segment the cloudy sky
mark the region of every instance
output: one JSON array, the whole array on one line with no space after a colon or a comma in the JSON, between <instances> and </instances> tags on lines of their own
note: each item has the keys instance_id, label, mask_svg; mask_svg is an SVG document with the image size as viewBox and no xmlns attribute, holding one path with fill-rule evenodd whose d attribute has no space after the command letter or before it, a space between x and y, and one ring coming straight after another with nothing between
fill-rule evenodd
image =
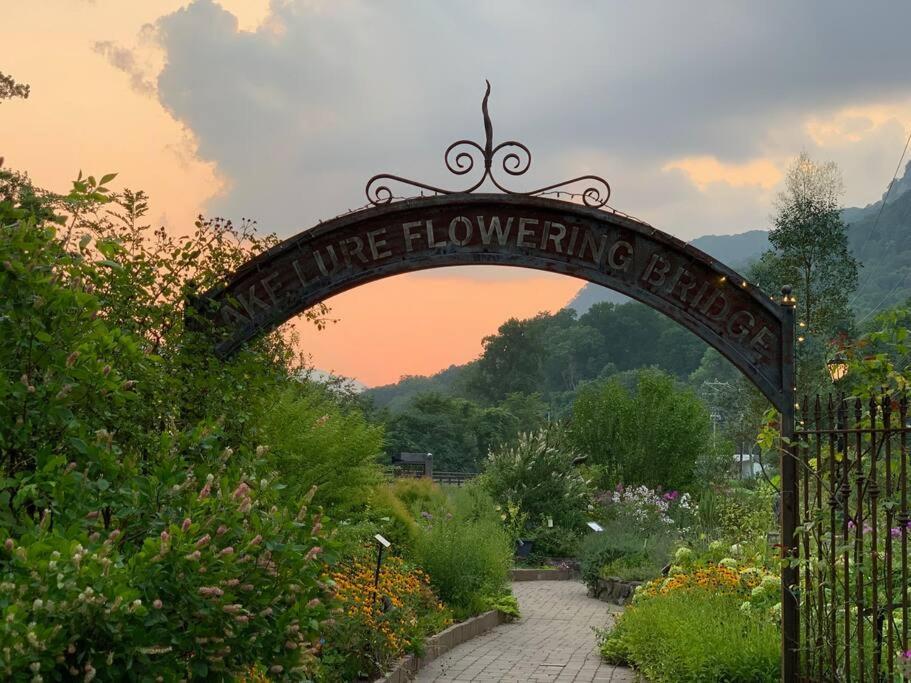
<instances>
[{"instance_id":1,"label":"cloudy sky","mask_svg":"<svg viewBox=\"0 0 911 683\"><path fill-rule=\"evenodd\" d=\"M865 205L884 192L911 127L911 76L907 46L911 4L898 2L570 2L499 0L494 2L295 0L144 0L45 0L29 3L0 0L1 70L33 85L32 98L0 105L0 153L11 167L29 170L37 183L60 190L77 171L120 171L119 181L152 194L157 219L175 231L186 230L197 212L258 219L261 228L287 236L364 202L364 182L384 170L448 186L441 153L456 138L484 139L479 105L485 77L493 83L491 111L496 139L519 139L533 150L533 169L520 181L532 187L590 171L605 176L613 187L611 204L683 239L764 227L787 165L801 152L838 163L844 173L847 205ZM350 292L330 302L340 322L324 333L304 331L304 343L317 365L375 384L469 360L479 352L481 339L506 318L559 308L579 289L579 281L525 271L474 268L441 270L395 278Z\"/></svg>"}]
</instances>

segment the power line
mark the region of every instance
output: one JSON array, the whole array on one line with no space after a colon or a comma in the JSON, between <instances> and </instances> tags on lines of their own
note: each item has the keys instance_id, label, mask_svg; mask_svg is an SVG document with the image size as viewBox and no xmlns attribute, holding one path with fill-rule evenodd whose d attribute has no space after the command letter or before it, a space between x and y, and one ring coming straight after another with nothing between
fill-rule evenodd
<instances>
[{"instance_id":1,"label":"power line","mask_svg":"<svg viewBox=\"0 0 911 683\"><path fill-rule=\"evenodd\" d=\"M903 163L909 147L911 144L911 132L909 135L898 163L895 171L884 196L880 207L872 227L868 232L860 249L856 255L860 261L871 236L875 231L886 205L891 192ZM848 305L852 306L857 299L863 286L866 284L870 276L870 271L868 270L862 282L858 285L854 295ZM859 322L861 322L866 319L869 315Z\"/></svg>"}]
</instances>

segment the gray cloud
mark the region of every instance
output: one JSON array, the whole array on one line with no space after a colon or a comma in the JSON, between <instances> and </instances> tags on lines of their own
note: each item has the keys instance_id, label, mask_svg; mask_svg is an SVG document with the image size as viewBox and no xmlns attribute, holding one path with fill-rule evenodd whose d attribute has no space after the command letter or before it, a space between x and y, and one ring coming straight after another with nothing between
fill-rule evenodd
<instances>
[{"instance_id":1,"label":"gray cloud","mask_svg":"<svg viewBox=\"0 0 911 683\"><path fill-rule=\"evenodd\" d=\"M442 170L441 153L452 139L483 137L479 107L485 76L494 84L491 106L496 139L515 138L530 145L535 161L524 188L585 170L604 174L615 188L612 204L682 237L767 226L768 203L754 187L711 187L710 202L681 172L660 170L671 158L709 154L731 164L768 154L791 155L816 146L802 127L808 114L824 115L846 105L911 97L911 79L907 67L907 26L911 25L911 5L904 3L803 2L727 3L708 2L566 3L508 0L492 3L425 1L309 3L273 0L270 19L256 32L239 31L234 17L211 0L198 0L158 21L156 33L168 59L156 86L161 103L196 134L201 158L215 161L231 188L209 207L214 212L257 217L262 226L287 234L364 203L363 185L374 172L387 171L444 185L459 185ZM879 134L873 151L861 153L857 169L845 168L846 179L865 177L874 167L893 168L901 130ZM102 52L128 72L130 64L111 46ZM603 168L579 168L579 158L604 160Z\"/></svg>"},{"instance_id":2,"label":"gray cloud","mask_svg":"<svg viewBox=\"0 0 911 683\"><path fill-rule=\"evenodd\" d=\"M99 41L94 43L93 48L95 52L105 57L108 62L117 69L129 75L131 88L137 92L146 95L152 95L155 91L155 83L147 77L144 71L138 63L133 51L118 45L111 41Z\"/></svg>"}]
</instances>

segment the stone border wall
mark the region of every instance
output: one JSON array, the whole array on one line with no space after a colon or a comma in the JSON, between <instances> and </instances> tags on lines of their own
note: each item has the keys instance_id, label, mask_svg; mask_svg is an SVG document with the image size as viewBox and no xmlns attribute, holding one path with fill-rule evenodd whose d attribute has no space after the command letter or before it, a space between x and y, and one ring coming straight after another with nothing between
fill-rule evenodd
<instances>
[{"instance_id":1,"label":"stone border wall","mask_svg":"<svg viewBox=\"0 0 911 683\"><path fill-rule=\"evenodd\" d=\"M422 668L458 645L484 633L506 621L506 616L497 610L492 610L453 625L441 632L427 639L425 646L425 654L421 657L409 655L398 661L395 667L382 678L378 679L373 683L407 683Z\"/></svg>"},{"instance_id":2,"label":"stone border wall","mask_svg":"<svg viewBox=\"0 0 911 683\"><path fill-rule=\"evenodd\" d=\"M510 577L512 581L532 581L555 580L573 580L579 577L578 571L568 568L517 568L510 571Z\"/></svg>"},{"instance_id":3,"label":"stone border wall","mask_svg":"<svg viewBox=\"0 0 911 683\"><path fill-rule=\"evenodd\" d=\"M617 577L610 577L603 579L599 579L595 588L589 588L589 595L605 602L616 604L622 606L629 602L632 598L637 587L646 582L640 581L629 581L623 580Z\"/></svg>"}]
</instances>

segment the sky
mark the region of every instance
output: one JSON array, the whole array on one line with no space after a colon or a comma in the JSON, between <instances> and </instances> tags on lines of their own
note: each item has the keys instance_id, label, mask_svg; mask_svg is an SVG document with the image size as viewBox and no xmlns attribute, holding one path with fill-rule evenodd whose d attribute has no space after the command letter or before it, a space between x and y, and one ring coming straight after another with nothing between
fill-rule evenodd
<instances>
[{"instance_id":1,"label":"sky","mask_svg":"<svg viewBox=\"0 0 911 683\"><path fill-rule=\"evenodd\" d=\"M480 105L486 78L493 84L490 106L495 140L516 139L528 145L534 158L528 175L514 181L519 190L587 173L602 175L612 184L611 205L683 239L765 228L787 167L800 152L837 163L844 174L846 206L866 205L884 192L911 128L911 75L907 68L911 3L829 1L742 3L545 1L367 0L42 0L34 2L0 0L0 70L33 87L31 97L0 104L0 154L11 168L27 170L38 185L63 191L78 171L120 173L114 187L143 188L152 198L152 218L176 232L188 231L197 213L257 219L260 229L286 237L366 202L363 185L374 173L387 172L450 186L441 156L448 143L461 138L484 141ZM482 339L510 317L524 317L561 308L583 284L571 278L518 269L477 267L436 270L400 276L350 291L329 301L337 322L321 333L301 326L301 343L315 365L375 385L397 380L401 375L429 373L478 356Z\"/></svg>"}]
</instances>

